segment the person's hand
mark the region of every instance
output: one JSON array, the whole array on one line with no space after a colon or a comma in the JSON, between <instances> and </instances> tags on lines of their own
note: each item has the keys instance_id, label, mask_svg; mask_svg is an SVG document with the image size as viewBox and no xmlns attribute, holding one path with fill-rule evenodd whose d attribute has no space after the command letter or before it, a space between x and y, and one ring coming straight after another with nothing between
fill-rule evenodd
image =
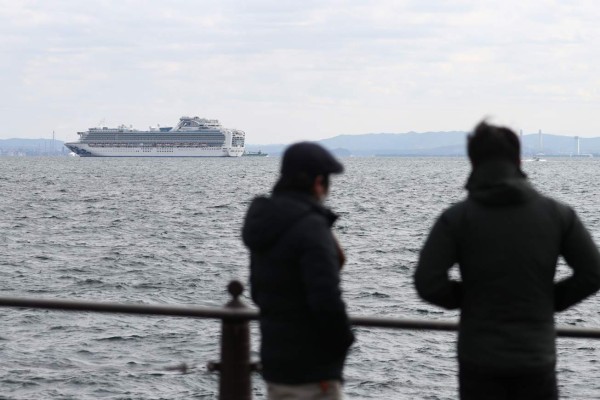
<instances>
[{"instance_id":1,"label":"person's hand","mask_svg":"<svg viewBox=\"0 0 600 400\"><path fill-rule=\"evenodd\" d=\"M335 236L333 236L336 249L338 257L339 264L340 266L340 270L342 269L346 261L346 258L343 250L338 240Z\"/></svg>"}]
</instances>

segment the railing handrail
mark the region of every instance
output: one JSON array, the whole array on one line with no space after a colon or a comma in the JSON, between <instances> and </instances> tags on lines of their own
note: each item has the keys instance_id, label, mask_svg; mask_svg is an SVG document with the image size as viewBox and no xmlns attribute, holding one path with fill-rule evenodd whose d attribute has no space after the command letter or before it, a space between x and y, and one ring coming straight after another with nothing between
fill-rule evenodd
<instances>
[{"instance_id":1,"label":"railing handrail","mask_svg":"<svg viewBox=\"0 0 600 400\"><path fill-rule=\"evenodd\" d=\"M196 306L149 304L119 303L107 302L79 301L59 299L6 297L0 297L0 307L36 308L68 311L91 312L112 313L166 316L222 319L231 320L254 320L258 318L258 311L251 309L234 309L222 307L200 307Z\"/></svg>"},{"instance_id":2,"label":"railing handrail","mask_svg":"<svg viewBox=\"0 0 600 400\"><path fill-rule=\"evenodd\" d=\"M0 297L0 307L51 309L65 311L92 312L166 316L177 317L205 318L218 319L229 321L237 321L258 320L258 309L217 307L205 307L176 305L144 304L101 302L38 298ZM394 328L398 329L417 330L453 331L458 330L458 321L427 320L421 319L407 319L383 317L349 316L352 325L363 327ZM600 339L600 329L587 327L570 327L560 326L555 329L558 337Z\"/></svg>"}]
</instances>

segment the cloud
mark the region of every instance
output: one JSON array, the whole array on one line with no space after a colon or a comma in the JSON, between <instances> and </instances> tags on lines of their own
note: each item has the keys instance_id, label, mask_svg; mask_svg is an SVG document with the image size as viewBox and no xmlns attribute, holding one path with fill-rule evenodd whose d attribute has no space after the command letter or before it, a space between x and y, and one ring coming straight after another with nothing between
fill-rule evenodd
<instances>
[{"instance_id":1,"label":"cloud","mask_svg":"<svg viewBox=\"0 0 600 400\"><path fill-rule=\"evenodd\" d=\"M594 1L449 1L445 2L401 1L239 1L137 1L61 1L0 1L0 82L6 95L0 102L7 134L24 136L54 126L63 126L73 134L100 119L143 126L158 122L166 124L184 114L200 114L249 131L249 142L285 141L368 131L449 130L470 126L479 118L498 110L527 129L545 124L543 109L554 114L552 120L557 130L576 129L578 135L594 134L592 106L600 102L597 73L600 62L597 50L600 34L598 8ZM22 126L21 120L32 113L37 114L35 129Z\"/></svg>"}]
</instances>

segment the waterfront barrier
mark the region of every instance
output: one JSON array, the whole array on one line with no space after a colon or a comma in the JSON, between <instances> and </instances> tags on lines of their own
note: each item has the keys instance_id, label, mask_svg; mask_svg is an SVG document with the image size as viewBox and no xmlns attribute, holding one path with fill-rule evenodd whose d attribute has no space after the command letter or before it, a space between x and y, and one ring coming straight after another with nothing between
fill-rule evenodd
<instances>
[{"instance_id":1,"label":"waterfront barrier","mask_svg":"<svg viewBox=\"0 0 600 400\"><path fill-rule=\"evenodd\" d=\"M251 380L251 373L260 369L259 364L250 362L250 344L249 321L258 319L258 310L247 307L240 299L244 287L239 281L233 281L228 284L227 289L232 298L224 307L201 307L113 303L33 298L0 297L0 307L30 308L37 309L50 309L64 311L110 313L142 315L158 315L176 317L218 319L222 320L220 351L220 360L207 363L207 369L219 373L219 400L248 400L252 399ZM458 329L458 322L357 316L350 316L350 321L353 326L416 330L454 331ZM600 328L556 327L557 337L600 339Z\"/></svg>"}]
</instances>

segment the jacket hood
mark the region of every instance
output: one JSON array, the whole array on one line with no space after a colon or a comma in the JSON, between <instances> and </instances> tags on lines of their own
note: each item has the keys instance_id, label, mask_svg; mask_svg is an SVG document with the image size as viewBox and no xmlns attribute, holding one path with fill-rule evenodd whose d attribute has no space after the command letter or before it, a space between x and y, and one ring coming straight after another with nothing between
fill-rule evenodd
<instances>
[{"instance_id":1,"label":"jacket hood","mask_svg":"<svg viewBox=\"0 0 600 400\"><path fill-rule=\"evenodd\" d=\"M308 195L290 192L290 193L275 194L271 197L260 196L253 200L248 210L242 231L242 238L246 246L252 250L257 251L265 250L272 246L285 232L304 217L311 213L322 214L328 221L330 225L338 218L335 214Z\"/></svg>"},{"instance_id":2,"label":"jacket hood","mask_svg":"<svg viewBox=\"0 0 600 400\"><path fill-rule=\"evenodd\" d=\"M495 206L514 205L526 202L536 195L536 192L526 179L526 174L517 166L510 162L501 160L493 160L485 163L474 168L465 186L469 193L469 198L486 205Z\"/></svg>"}]
</instances>

